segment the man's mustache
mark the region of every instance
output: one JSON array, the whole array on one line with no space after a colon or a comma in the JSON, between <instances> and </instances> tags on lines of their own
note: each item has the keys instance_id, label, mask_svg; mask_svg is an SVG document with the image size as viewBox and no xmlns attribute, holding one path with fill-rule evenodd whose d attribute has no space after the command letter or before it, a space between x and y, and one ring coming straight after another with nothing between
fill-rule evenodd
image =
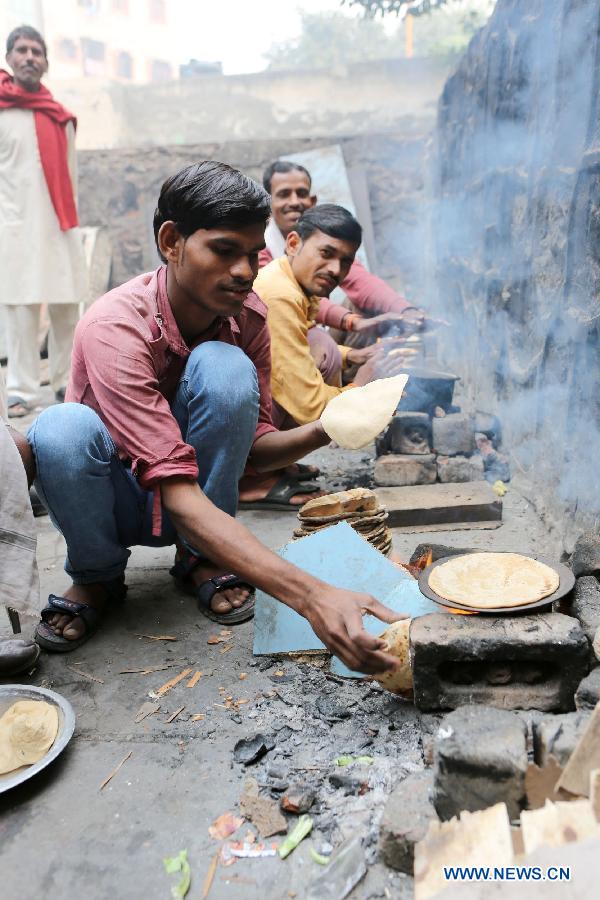
<instances>
[{"instance_id":1,"label":"man's mustache","mask_svg":"<svg viewBox=\"0 0 600 900\"><path fill-rule=\"evenodd\" d=\"M253 282L251 281L245 281L241 282L236 282L225 285L222 287L226 290L231 290L238 291L247 290L248 292L251 290Z\"/></svg>"}]
</instances>

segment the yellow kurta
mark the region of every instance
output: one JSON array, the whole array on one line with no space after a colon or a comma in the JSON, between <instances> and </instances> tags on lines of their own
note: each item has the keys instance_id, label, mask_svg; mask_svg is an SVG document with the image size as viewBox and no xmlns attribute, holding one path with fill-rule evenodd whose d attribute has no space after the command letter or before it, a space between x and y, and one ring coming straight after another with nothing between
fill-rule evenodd
<instances>
[{"instance_id":1,"label":"yellow kurta","mask_svg":"<svg viewBox=\"0 0 600 900\"><path fill-rule=\"evenodd\" d=\"M0 110L0 272L0 304L13 305L48 304L74 304L87 299L87 273L80 228L61 231L44 176L38 146L33 111L12 108ZM76 195L76 157L73 124L66 125L70 172Z\"/></svg>"},{"instance_id":2,"label":"yellow kurta","mask_svg":"<svg viewBox=\"0 0 600 900\"><path fill-rule=\"evenodd\" d=\"M271 356L272 364L271 387L273 399L299 424L305 424L317 420L330 400L346 389L326 384L311 354L307 336L309 328L313 327L319 304L319 297L308 298L294 276L289 260L285 256L273 261L260 270L254 284L254 289L269 309L267 320L271 338ZM348 348L339 347L344 357Z\"/></svg>"}]
</instances>

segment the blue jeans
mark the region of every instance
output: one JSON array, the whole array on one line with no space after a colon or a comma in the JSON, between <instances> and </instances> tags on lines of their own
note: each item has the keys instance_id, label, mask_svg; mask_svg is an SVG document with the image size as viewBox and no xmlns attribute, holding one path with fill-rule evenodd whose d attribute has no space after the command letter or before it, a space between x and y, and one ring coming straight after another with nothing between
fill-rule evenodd
<instances>
[{"instance_id":1,"label":"blue jeans","mask_svg":"<svg viewBox=\"0 0 600 900\"><path fill-rule=\"evenodd\" d=\"M164 510L160 537L152 537L153 492L142 489L129 469L121 461L110 433L94 410L81 404L66 403L46 408L32 426L27 437L35 455L37 470L36 489L48 509L52 522L64 536L67 546L65 569L76 585L109 581L123 575L130 554L129 547L136 545L163 546L173 544L177 538L176 530ZM252 361L238 348L222 342L207 342L198 346L189 357L171 408L184 440L196 450L199 473L198 483L210 501L233 517L237 511L238 487L254 438L259 408L259 392L256 371Z\"/></svg>"}]
</instances>

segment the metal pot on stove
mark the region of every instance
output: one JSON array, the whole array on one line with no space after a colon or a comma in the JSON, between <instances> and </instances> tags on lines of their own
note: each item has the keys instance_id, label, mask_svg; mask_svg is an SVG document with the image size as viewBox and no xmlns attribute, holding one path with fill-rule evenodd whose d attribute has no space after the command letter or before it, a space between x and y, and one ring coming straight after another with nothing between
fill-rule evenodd
<instances>
[{"instance_id":1,"label":"metal pot on stove","mask_svg":"<svg viewBox=\"0 0 600 900\"><path fill-rule=\"evenodd\" d=\"M448 411L452 407L455 384L460 378L454 374L424 367L407 367L403 371L410 376L398 408L399 411L423 412L433 416L436 406Z\"/></svg>"}]
</instances>

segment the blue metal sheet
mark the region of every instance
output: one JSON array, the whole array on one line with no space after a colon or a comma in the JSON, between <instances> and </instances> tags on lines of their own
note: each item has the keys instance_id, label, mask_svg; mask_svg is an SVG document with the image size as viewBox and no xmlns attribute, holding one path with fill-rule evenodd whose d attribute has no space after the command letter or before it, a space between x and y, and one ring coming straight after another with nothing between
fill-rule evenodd
<instances>
[{"instance_id":1,"label":"blue metal sheet","mask_svg":"<svg viewBox=\"0 0 600 900\"><path fill-rule=\"evenodd\" d=\"M416 581L392 563L355 532L348 523L343 522L288 544L278 551L280 556L316 577L339 588L370 594L396 612L404 612L413 617L437 611L436 605L421 594ZM293 653L326 649L314 632L307 620L285 605L262 591L257 591L254 624L254 655ZM386 626L372 615L363 619L366 631L373 634L379 634ZM345 676L354 675L338 659L333 658L331 671Z\"/></svg>"}]
</instances>

